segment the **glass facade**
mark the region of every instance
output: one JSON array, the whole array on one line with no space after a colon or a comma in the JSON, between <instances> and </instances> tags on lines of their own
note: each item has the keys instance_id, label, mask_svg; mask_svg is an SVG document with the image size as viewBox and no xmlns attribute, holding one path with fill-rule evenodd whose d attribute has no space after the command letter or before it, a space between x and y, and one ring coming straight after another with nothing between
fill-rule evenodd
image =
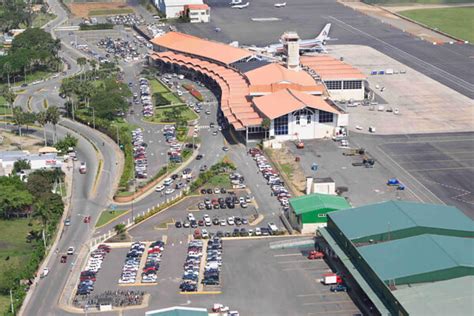
<instances>
[{"instance_id":1,"label":"glass facade","mask_svg":"<svg viewBox=\"0 0 474 316\"><path fill-rule=\"evenodd\" d=\"M288 114L287 114L273 120L274 127L274 131L275 135L288 135Z\"/></svg>"},{"instance_id":2,"label":"glass facade","mask_svg":"<svg viewBox=\"0 0 474 316\"><path fill-rule=\"evenodd\" d=\"M328 123L333 122L334 118L334 117L333 113L327 112L320 110L319 113L319 123Z\"/></svg>"}]
</instances>

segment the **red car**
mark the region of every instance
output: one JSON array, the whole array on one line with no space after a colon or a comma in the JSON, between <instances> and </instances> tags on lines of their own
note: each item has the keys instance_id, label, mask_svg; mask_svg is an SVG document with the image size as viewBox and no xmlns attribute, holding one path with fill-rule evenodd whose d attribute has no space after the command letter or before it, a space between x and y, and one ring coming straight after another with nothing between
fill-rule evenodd
<instances>
[{"instance_id":1,"label":"red car","mask_svg":"<svg viewBox=\"0 0 474 316\"><path fill-rule=\"evenodd\" d=\"M83 222L86 223L90 223L91 219L91 216L86 216L85 218L84 216Z\"/></svg>"},{"instance_id":2,"label":"red car","mask_svg":"<svg viewBox=\"0 0 474 316\"><path fill-rule=\"evenodd\" d=\"M324 257L324 253L317 251L311 251L308 256L307 258L311 260L318 259L323 259Z\"/></svg>"}]
</instances>

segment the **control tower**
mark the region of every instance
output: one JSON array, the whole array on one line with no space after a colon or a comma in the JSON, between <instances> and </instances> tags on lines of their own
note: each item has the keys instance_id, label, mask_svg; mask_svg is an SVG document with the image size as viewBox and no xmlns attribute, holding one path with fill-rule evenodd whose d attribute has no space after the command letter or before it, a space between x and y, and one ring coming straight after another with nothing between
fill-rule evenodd
<instances>
[{"instance_id":1,"label":"control tower","mask_svg":"<svg viewBox=\"0 0 474 316\"><path fill-rule=\"evenodd\" d=\"M286 32L281 36L281 41L284 46L285 52L287 57L286 60L286 65L288 69L296 71L300 70L300 61L299 44L300 40L299 35L295 32Z\"/></svg>"}]
</instances>

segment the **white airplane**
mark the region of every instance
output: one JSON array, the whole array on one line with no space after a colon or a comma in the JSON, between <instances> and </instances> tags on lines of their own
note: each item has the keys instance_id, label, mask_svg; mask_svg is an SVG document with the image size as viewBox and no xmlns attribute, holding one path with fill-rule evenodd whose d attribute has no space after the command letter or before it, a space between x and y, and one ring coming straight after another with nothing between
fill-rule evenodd
<instances>
[{"instance_id":1,"label":"white airplane","mask_svg":"<svg viewBox=\"0 0 474 316\"><path fill-rule=\"evenodd\" d=\"M232 5L232 7L230 8L242 9L247 7L251 4L248 2L247 3L240 5Z\"/></svg>"},{"instance_id":2,"label":"white airplane","mask_svg":"<svg viewBox=\"0 0 474 316\"><path fill-rule=\"evenodd\" d=\"M304 40L300 40L299 44L300 46L300 53L309 52L325 52L323 45L326 45L326 41L331 40L332 39L328 36L331 27L331 23L327 23L323 29L317 37L313 39ZM274 54L284 53L284 46L280 39L280 43L270 45L266 47L261 48L255 47L249 47L249 49L259 52L264 52Z\"/></svg>"},{"instance_id":3,"label":"white airplane","mask_svg":"<svg viewBox=\"0 0 474 316\"><path fill-rule=\"evenodd\" d=\"M287 3L288 2L285 2L281 3L276 3L275 2L274 7L278 8L285 7Z\"/></svg>"}]
</instances>

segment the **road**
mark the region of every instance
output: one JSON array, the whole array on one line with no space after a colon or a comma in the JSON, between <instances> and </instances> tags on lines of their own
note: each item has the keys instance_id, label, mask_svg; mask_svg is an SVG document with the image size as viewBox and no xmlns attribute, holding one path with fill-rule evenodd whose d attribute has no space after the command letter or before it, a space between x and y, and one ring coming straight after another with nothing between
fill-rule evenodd
<instances>
[{"instance_id":1,"label":"road","mask_svg":"<svg viewBox=\"0 0 474 316\"><path fill-rule=\"evenodd\" d=\"M74 134L79 140L77 148L78 160L87 162L88 170L86 175L79 175L77 162L75 163L73 181L70 213L72 226L64 227L57 247L60 253L64 253L69 246L74 246L77 253L91 236L93 231L93 224L83 224L82 218L89 215L96 219L101 211L110 203L120 168L118 164L118 149L114 142L100 133L78 123L66 119L62 119L57 129L58 137L63 137L68 133ZM47 265L50 270L48 277L41 280L34 288L31 298L25 304L23 308L23 315L56 315L63 312L59 310L56 304L67 279L70 268L75 256L69 260L68 264L60 264L57 255L53 254ZM35 85L26 87L24 93L20 94L15 101L15 106L21 106L26 110L38 111L43 109L43 101L47 100L48 104L60 106L65 102L58 95L58 91L63 75L57 77ZM65 75L68 76L77 73L80 69L75 62L76 58L81 55L63 44L60 55L70 66ZM51 0L47 2L58 17L44 29L50 32L67 20L67 14L57 0ZM96 181L96 173L100 159L102 163L102 169ZM47 125L48 139L52 140L52 127ZM96 143L97 151L91 143Z\"/></svg>"}]
</instances>

